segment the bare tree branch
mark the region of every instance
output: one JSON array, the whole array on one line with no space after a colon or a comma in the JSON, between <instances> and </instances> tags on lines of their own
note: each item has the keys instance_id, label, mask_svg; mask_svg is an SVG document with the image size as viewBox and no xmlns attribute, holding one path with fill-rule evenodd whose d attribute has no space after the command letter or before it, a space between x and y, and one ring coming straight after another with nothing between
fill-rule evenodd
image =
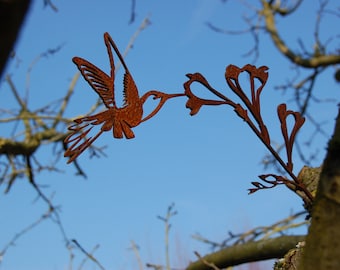
<instances>
[{"instance_id":1,"label":"bare tree branch","mask_svg":"<svg viewBox=\"0 0 340 270\"><path fill-rule=\"evenodd\" d=\"M218 268L222 269L231 266L233 266L245 263L258 261L277 258L283 257L289 250L295 247L297 243L303 241L306 237L301 235L302 236L283 236L275 238L246 243L226 248L216 252L207 255L203 257L199 260L190 264L185 270L211 270L210 266L205 263L214 264Z\"/></svg>"},{"instance_id":2,"label":"bare tree branch","mask_svg":"<svg viewBox=\"0 0 340 270\"><path fill-rule=\"evenodd\" d=\"M276 27L275 17L275 13L276 9L265 0L261 0L263 6L262 15L264 16L266 29L273 41L275 45L283 55L287 57L291 62L299 66L306 68L314 68L327 66L336 64L340 64L340 55L336 54L322 55L315 55L308 58L305 58L300 55L296 53L287 46L281 37Z\"/></svg>"}]
</instances>

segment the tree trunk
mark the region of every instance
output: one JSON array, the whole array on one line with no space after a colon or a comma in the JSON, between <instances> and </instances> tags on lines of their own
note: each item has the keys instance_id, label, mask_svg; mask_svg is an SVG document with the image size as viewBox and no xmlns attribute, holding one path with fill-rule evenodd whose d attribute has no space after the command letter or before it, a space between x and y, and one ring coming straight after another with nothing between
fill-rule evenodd
<instances>
[{"instance_id":1,"label":"tree trunk","mask_svg":"<svg viewBox=\"0 0 340 270\"><path fill-rule=\"evenodd\" d=\"M335 131L328 145L328 150L321 174L314 205L312 211L312 220L308 235L306 239L306 245L303 254L299 270L322 269L333 270L340 270L340 108L336 120Z\"/></svg>"},{"instance_id":2,"label":"tree trunk","mask_svg":"<svg viewBox=\"0 0 340 270\"><path fill-rule=\"evenodd\" d=\"M29 8L31 0L9 0L5 1L0 1L0 26L1 24L0 33L0 78L3 72L6 65L7 60L11 52L16 41L23 22Z\"/></svg>"}]
</instances>

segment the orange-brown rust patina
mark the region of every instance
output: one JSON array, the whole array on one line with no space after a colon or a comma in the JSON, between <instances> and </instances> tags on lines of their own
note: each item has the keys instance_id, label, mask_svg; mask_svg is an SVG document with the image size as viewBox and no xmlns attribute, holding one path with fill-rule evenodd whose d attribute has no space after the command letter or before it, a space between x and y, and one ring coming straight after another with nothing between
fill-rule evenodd
<instances>
[{"instance_id":1,"label":"orange-brown rust patina","mask_svg":"<svg viewBox=\"0 0 340 270\"><path fill-rule=\"evenodd\" d=\"M72 143L65 152L64 156L69 158L68 163L72 162L98 138L103 132L113 130L113 136L116 138L124 138L130 139L135 137L132 128L149 119L157 113L168 99L185 95L184 93L176 94L167 94L159 91L153 90L146 93L140 98L137 87L127 66L116 45L108 33L104 33L104 41L108 52L111 70L110 76L91 63L84 59L74 56L73 61L76 65L84 78L100 97L104 104L107 110L91 116L87 116L75 119L75 123L68 128L72 132L65 140L66 144ZM117 107L115 100L115 67L112 48L118 57L125 71L123 86L124 103L122 107ZM147 116L143 118L143 105L149 96L153 96L153 99L160 99L159 103L153 111ZM88 137L89 133L95 125L102 125L98 133L92 137Z\"/></svg>"}]
</instances>

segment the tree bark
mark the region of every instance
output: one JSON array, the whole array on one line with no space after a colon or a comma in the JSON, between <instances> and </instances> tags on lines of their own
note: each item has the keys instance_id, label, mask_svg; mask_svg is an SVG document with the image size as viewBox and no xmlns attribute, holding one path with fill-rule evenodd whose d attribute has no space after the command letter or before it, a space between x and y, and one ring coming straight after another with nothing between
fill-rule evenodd
<instances>
[{"instance_id":1,"label":"tree bark","mask_svg":"<svg viewBox=\"0 0 340 270\"><path fill-rule=\"evenodd\" d=\"M8 0L6 1L0 1L0 54L0 78L1 78L9 56L13 48L18 36L21 27L30 5L31 0Z\"/></svg>"},{"instance_id":2,"label":"tree bark","mask_svg":"<svg viewBox=\"0 0 340 270\"><path fill-rule=\"evenodd\" d=\"M312 220L308 235L306 239L306 245L303 253L301 265L298 270L322 269L335 270L340 270L340 108L338 114L336 121L334 134L329 142L327 154L324 163L320 178L312 213Z\"/></svg>"},{"instance_id":3,"label":"tree bark","mask_svg":"<svg viewBox=\"0 0 340 270\"><path fill-rule=\"evenodd\" d=\"M283 257L290 249L295 248L296 244L304 240L306 236L282 236L280 237L274 238L252 242L248 242L244 244L237 245L228 247L219 251L209 254L203 257L199 260L190 264L185 270L211 270L211 266L208 264L212 264L221 269L245 263L258 261Z\"/></svg>"}]
</instances>

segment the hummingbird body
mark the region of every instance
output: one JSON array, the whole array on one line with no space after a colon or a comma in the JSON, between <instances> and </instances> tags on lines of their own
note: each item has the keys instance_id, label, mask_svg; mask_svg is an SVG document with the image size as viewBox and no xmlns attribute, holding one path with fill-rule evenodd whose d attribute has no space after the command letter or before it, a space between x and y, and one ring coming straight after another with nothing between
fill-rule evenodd
<instances>
[{"instance_id":1,"label":"hummingbird body","mask_svg":"<svg viewBox=\"0 0 340 270\"><path fill-rule=\"evenodd\" d=\"M132 128L149 119L155 115L169 98L184 96L184 93L178 94L168 94L154 90L149 91L140 98L137 87L116 45L108 33L104 33L104 40L109 56L111 70L109 75L104 72L93 64L82 58L76 57L72 59L84 78L99 96L105 105L106 110L91 116L87 116L75 119L73 124L68 128L72 133L65 138L65 144L73 143L65 151L64 156L69 158L68 163L72 162L100 136L104 132L113 130L113 138L124 138L131 139L135 137ZM115 100L115 68L112 47L125 70L123 82L123 107L117 107ZM143 105L149 96L153 96L153 99L161 99L156 108L147 116L143 118ZM88 135L95 125L102 125L98 133L90 138Z\"/></svg>"}]
</instances>

